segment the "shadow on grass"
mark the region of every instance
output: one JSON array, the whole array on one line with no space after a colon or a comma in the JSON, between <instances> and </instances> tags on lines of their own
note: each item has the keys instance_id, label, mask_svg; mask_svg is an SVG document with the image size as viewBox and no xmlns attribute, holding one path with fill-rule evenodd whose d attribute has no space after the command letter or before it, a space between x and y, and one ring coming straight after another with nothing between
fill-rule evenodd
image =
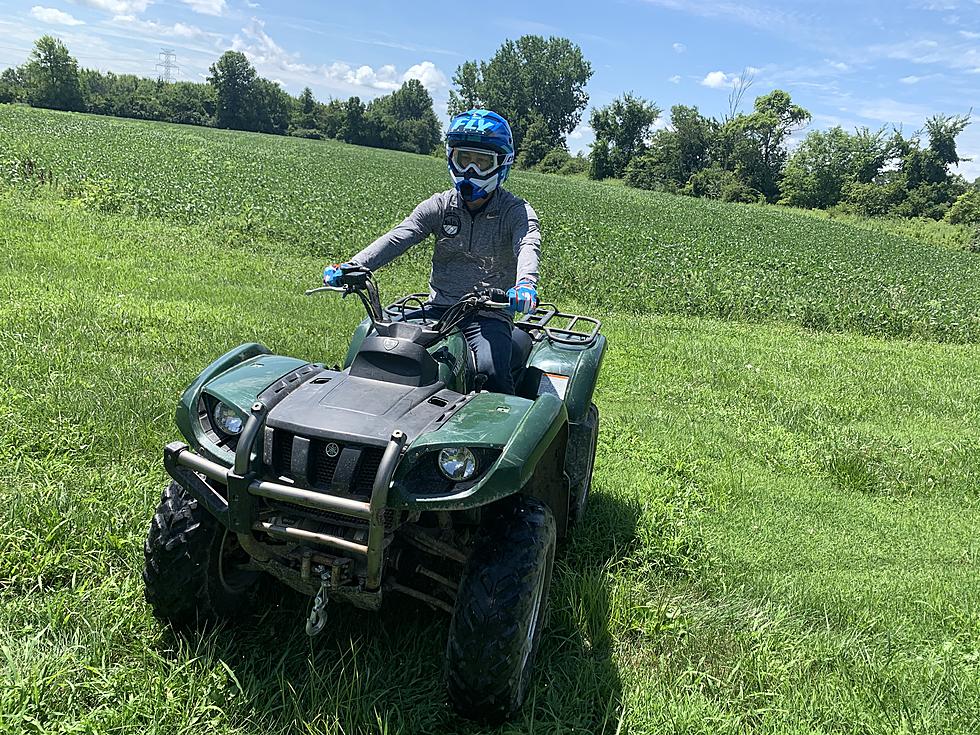
<instances>
[{"instance_id":1,"label":"shadow on grass","mask_svg":"<svg viewBox=\"0 0 980 735\"><path fill-rule=\"evenodd\" d=\"M550 599L550 621L542 639L532 687L522 711L513 721L495 729L459 718L447 704L442 672L448 618L392 594L381 613L369 613L336 603L329 608L329 626L319 637L310 640L303 631L310 600L284 588L261 614L236 627L225 627L197 637L174 640L175 646L212 666L228 668L236 694L218 705L235 724L256 726L264 732L412 733L563 732L615 733L620 711L621 688L608 624L611 614L609 567L632 545L639 509L595 492L585 522L559 551Z\"/></svg>"}]
</instances>

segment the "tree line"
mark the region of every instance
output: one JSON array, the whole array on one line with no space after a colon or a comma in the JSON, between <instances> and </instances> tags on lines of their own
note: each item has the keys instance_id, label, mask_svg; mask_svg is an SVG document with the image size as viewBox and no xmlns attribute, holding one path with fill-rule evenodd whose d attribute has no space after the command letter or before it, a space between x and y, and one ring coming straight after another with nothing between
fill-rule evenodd
<instances>
[{"instance_id":1,"label":"tree line","mask_svg":"<svg viewBox=\"0 0 980 735\"><path fill-rule=\"evenodd\" d=\"M934 115L921 130L907 135L900 130L858 128L852 133L840 127L809 132L791 151L790 138L809 124L812 115L779 88L756 98L750 112L739 111L752 79L743 73L730 95L728 113L720 118L706 117L694 106L674 105L665 120L657 104L627 92L606 106L590 109L588 121L595 137L587 155L570 156L566 140L580 123L590 100L585 88L594 71L579 47L566 38L528 35L504 42L488 60L467 60L455 70L448 111L450 115L475 107L491 108L509 120L514 131L518 167L553 173L587 175L594 179L619 178L632 187L738 202L764 202L816 209L833 209L867 216L924 217L980 226L980 188L951 171L961 160L955 142L969 122L969 116ZM261 78L243 53L227 51L212 65L206 83L170 82L80 68L61 41L46 35L38 40L27 64L0 73L0 102L24 102L43 107L316 138L334 138L351 143L423 153L438 152L443 137L430 95L420 82L409 79L400 89L366 103L357 97L319 102L308 87L294 98L274 82Z\"/></svg>"},{"instance_id":2,"label":"tree line","mask_svg":"<svg viewBox=\"0 0 980 735\"><path fill-rule=\"evenodd\" d=\"M38 39L26 64L0 72L0 102L19 102L46 108L313 138L337 138L346 142L430 154L442 141L441 125L435 113L431 96L419 80L407 80L399 89L365 104L357 97L320 103L307 86L297 98L290 95L278 84L261 77L243 53L227 50L210 68L207 82L165 82L161 80L81 68L62 41L47 35Z\"/></svg>"},{"instance_id":3,"label":"tree line","mask_svg":"<svg viewBox=\"0 0 980 735\"><path fill-rule=\"evenodd\" d=\"M738 202L764 202L816 209L833 208L865 216L924 217L980 226L980 188L951 171L961 160L955 141L969 122L969 116L935 115L925 122L923 130L907 135L900 130L858 128L852 134L839 127L809 133L791 152L789 138L809 123L812 115L779 88L756 98L750 112L740 112L742 100L754 80L745 73L737 80L729 98L729 113L720 119L703 116L696 106L674 105L660 127L662 110L654 103L627 92L608 105L590 110L588 121L595 136L587 158L570 156L565 140L581 120L589 100L584 88L593 72L579 47L566 39L525 36L515 41L506 41L488 61L465 61L454 73L449 114L474 106L486 106L508 117L515 129L519 167L554 173L586 173L593 179L619 178L632 187Z\"/></svg>"}]
</instances>

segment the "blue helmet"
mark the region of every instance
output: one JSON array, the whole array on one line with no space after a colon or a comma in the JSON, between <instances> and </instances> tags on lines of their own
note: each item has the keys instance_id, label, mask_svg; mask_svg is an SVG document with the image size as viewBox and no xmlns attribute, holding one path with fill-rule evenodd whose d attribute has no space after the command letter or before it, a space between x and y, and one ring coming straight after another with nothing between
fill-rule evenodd
<instances>
[{"instance_id":1,"label":"blue helmet","mask_svg":"<svg viewBox=\"0 0 980 735\"><path fill-rule=\"evenodd\" d=\"M471 201L489 196L496 188L506 180L515 157L512 131L506 120L495 112L482 109L474 109L453 117L446 135L448 164L450 175L456 188L464 200Z\"/></svg>"}]
</instances>

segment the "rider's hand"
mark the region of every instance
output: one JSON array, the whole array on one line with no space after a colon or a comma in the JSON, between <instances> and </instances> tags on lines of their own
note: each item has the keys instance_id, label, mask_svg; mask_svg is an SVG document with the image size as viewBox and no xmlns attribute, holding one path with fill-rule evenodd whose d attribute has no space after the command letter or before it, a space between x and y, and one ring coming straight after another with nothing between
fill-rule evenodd
<instances>
[{"instance_id":1,"label":"rider's hand","mask_svg":"<svg viewBox=\"0 0 980 735\"><path fill-rule=\"evenodd\" d=\"M532 312L536 309L538 301L535 284L525 281L521 281L515 287L508 290L507 294L509 305L508 310L519 313L528 313Z\"/></svg>"},{"instance_id":2,"label":"rider's hand","mask_svg":"<svg viewBox=\"0 0 980 735\"><path fill-rule=\"evenodd\" d=\"M324 285L335 287L340 286L340 279L343 274L343 268L351 266L348 262L344 264L333 264L326 267L323 272L323 281Z\"/></svg>"}]
</instances>

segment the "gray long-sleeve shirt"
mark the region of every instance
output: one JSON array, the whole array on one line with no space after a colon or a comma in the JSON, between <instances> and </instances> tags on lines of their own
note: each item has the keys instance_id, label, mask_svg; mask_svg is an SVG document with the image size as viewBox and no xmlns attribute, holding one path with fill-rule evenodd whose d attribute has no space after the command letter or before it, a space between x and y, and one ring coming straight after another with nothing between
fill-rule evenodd
<instances>
[{"instance_id":1,"label":"gray long-sleeve shirt","mask_svg":"<svg viewBox=\"0 0 980 735\"><path fill-rule=\"evenodd\" d=\"M455 190L451 189L434 195L417 206L404 221L353 257L352 262L372 270L380 268L432 234L436 237L430 280L430 302L439 305L451 305L473 290L489 288L510 289L520 280L537 284L540 238L537 214L526 201L503 189L498 189L482 211L472 215Z\"/></svg>"}]
</instances>

